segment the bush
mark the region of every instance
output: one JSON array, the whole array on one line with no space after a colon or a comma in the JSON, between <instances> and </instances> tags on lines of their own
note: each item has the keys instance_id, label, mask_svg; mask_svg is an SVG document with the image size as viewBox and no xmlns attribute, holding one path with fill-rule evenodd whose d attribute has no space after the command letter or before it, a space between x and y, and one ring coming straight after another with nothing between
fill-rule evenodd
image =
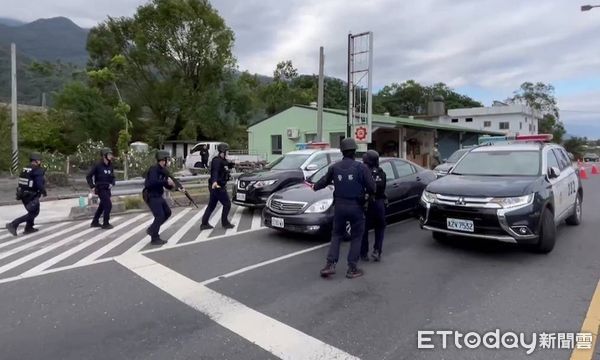
<instances>
[{"instance_id":1,"label":"bush","mask_svg":"<svg viewBox=\"0 0 600 360\"><path fill-rule=\"evenodd\" d=\"M135 209L139 209L142 208L143 204L143 200L141 197L137 196L130 196L132 197L128 197L124 198L124 203L126 211L127 210Z\"/></svg>"},{"instance_id":2,"label":"bush","mask_svg":"<svg viewBox=\"0 0 600 360\"><path fill-rule=\"evenodd\" d=\"M64 187L69 185L69 179L67 175L63 172L46 172L45 176L47 184L50 187Z\"/></svg>"},{"instance_id":3,"label":"bush","mask_svg":"<svg viewBox=\"0 0 600 360\"><path fill-rule=\"evenodd\" d=\"M82 170L86 170L90 168L94 163L98 161L100 157L100 153L101 149L105 147L104 143L101 141L97 141L87 140L87 141L78 145L76 153L71 157L71 161L73 165Z\"/></svg>"},{"instance_id":4,"label":"bush","mask_svg":"<svg viewBox=\"0 0 600 360\"><path fill-rule=\"evenodd\" d=\"M43 161L42 166L49 172L63 173L64 175L66 172L66 164L67 156L59 153L42 153ZM29 156L29 154L26 155Z\"/></svg>"}]
</instances>

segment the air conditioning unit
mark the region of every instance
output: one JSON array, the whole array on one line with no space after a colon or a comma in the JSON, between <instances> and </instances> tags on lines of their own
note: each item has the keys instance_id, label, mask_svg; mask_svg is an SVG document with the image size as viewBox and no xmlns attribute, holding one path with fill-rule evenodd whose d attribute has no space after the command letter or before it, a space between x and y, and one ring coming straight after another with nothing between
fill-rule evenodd
<instances>
[{"instance_id":1,"label":"air conditioning unit","mask_svg":"<svg viewBox=\"0 0 600 360\"><path fill-rule=\"evenodd\" d=\"M298 139L300 136L300 132L298 128L289 128L286 130L287 138L290 139Z\"/></svg>"}]
</instances>

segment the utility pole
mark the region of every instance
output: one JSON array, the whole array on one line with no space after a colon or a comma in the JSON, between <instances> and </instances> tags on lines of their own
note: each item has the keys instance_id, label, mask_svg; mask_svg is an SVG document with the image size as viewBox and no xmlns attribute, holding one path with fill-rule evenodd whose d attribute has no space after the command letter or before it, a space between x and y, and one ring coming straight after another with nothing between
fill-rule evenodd
<instances>
[{"instance_id":1,"label":"utility pole","mask_svg":"<svg viewBox=\"0 0 600 360\"><path fill-rule=\"evenodd\" d=\"M12 140L11 169L13 174L16 174L18 172L19 164L18 141L17 116L18 105L17 98L17 81L16 58L16 47L15 43L11 43L11 79L12 83L11 102L12 136Z\"/></svg>"},{"instance_id":2,"label":"utility pole","mask_svg":"<svg viewBox=\"0 0 600 360\"><path fill-rule=\"evenodd\" d=\"M324 90L324 49L321 45L320 49L319 66L318 93L318 98L317 105L318 103L317 116L317 142L323 142L323 124Z\"/></svg>"}]
</instances>

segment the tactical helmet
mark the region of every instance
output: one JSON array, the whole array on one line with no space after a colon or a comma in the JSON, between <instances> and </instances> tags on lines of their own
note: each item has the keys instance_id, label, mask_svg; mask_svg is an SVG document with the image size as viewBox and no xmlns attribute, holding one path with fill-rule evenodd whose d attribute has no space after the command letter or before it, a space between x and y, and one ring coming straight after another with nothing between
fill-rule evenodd
<instances>
[{"instance_id":1,"label":"tactical helmet","mask_svg":"<svg viewBox=\"0 0 600 360\"><path fill-rule=\"evenodd\" d=\"M372 167L376 167L379 166L379 155L377 151L373 150L368 150L363 156L363 162L368 165Z\"/></svg>"},{"instance_id":2,"label":"tactical helmet","mask_svg":"<svg viewBox=\"0 0 600 360\"><path fill-rule=\"evenodd\" d=\"M158 150L156 154L156 159L157 161L166 160L171 156L169 151L163 150Z\"/></svg>"},{"instance_id":3,"label":"tactical helmet","mask_svg":"<svg viewBox=\"0 0 600 360\"><path fill-rule=\"evenodd\" d=\"M340 149L342 152L354 150L354 151L357 150L357 146L356 141L352 138L346 138L342 140L340 145Z\"/></svg>"},{"instance_id":4,"label":"tactical helmet","mask_svg":"<svg viewBox=\"0 0 600 360\"><path fill-rule=\"evenodd\" d=\"M35 152L30 154L30 161L41 161L42 159L42 157L40 153Z\"/></svg>"},{"instance_id":5,"label":"tactical helmet","mask_svg":"<svg viewBox=\"0 0 600 360\"><path fill-rule=\"evenodd\" d=\"M218 153L226 153L229 149L229 145L226 143L222 143L217 146Z\"/></svg>"},{"instance_id":6,"label":"tactical helmet","mask_svg":"<svg viewBox=\"0 0 600 360\"><path fill-rule=\"evenodd\" d=\"M111 149L109 148L103 148L101 151L101 156L105 157L110 154L112 155L113 153Z\"/></svg>"}]
</instances>

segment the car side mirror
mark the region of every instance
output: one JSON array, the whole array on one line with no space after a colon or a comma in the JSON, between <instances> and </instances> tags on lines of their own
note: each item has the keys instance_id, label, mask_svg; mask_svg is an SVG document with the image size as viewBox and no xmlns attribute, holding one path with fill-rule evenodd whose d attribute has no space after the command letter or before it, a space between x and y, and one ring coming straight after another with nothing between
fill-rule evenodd
<instances>
[{"instance_id":1,"label":"car side mirror","mask_svg":"<svg viewBox=\"0 0 600 360\"><path fill-rule=\"evenodd\" d=\"M307 172L308 171L315 171L319 169L318 165L316 164L311 164L306 167Z\"/></svg>"},{"instance_id":2,"label":"car side mirror","mask_svg":"<svg viewBox=\"0 0 600 360\"><path fill-rule=\"evenodd\" d=\"M443 161L441 162L446 163L447 162L447 158L445 158L441 160Z\"/></svg>"},{"instance_id":3,"label":"car side mirror","mask_svg":"<svg viewBox=\"0 0 600 360\"><path fill-rule=\"evenodd\" d=\"M550 179L554 179L559 177L561 173L560 169L556 167L551 167L549 170L549 174L548 174Z\"/></svg>"}]
</instances>

